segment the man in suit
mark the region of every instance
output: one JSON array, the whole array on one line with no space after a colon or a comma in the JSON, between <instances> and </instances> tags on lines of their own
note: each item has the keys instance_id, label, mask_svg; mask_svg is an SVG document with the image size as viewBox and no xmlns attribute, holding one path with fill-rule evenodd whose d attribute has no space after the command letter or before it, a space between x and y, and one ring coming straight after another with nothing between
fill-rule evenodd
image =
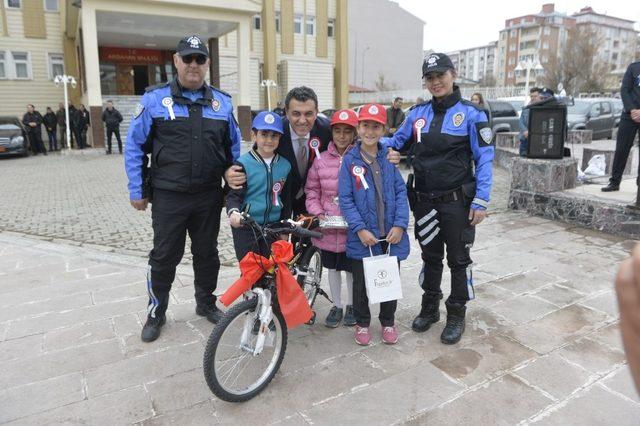
<instances>
[{"instance_id":1,"label":"man in suit","mask_svg":"<svg viewBox=\"0 0 640 426\"><path fill-rule=\"evenodd\" d=\"M306 212L304 187L306 182L307 172L317 155L326 149L332 137L330 125L328 119L318 115L318 101L316 93L310 87L300 86L290 90L285 98L285 109L286 117L283 121L284 132L276 152L287 159L292 166L292 175L291 192L293 197L292 204L293 217ZM236 189L241 187L246 181L246 177L239 166L232 166L225 174L225 179L231 188ZM401 159L398 152L390 150L388 158L391 162L397 165Z\"/></svg>"}]
</instances>

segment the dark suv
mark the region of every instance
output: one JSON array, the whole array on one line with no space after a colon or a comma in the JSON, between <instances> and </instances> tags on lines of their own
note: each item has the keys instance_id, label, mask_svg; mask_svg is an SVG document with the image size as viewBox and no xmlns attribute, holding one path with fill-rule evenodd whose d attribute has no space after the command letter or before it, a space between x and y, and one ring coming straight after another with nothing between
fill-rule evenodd
<instances>
[{"instance_id":1,"label":"dark suv","mask_svg":"<svg viewBox=\"0 0 640 426\"><path fill-rule=\"evenodd\" d=\"M490 124L494 134L501 132L519 132L519 118L518 113L515 109L512 104L506 101L490 100L485 102L485 108L488 112Z\"/></svg>"}]
</instances>

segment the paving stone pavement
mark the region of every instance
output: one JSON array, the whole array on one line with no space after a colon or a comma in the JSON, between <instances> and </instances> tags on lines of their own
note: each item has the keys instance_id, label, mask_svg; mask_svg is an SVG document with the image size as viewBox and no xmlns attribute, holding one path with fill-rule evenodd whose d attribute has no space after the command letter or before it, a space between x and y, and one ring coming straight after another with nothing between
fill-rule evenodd
<instances>
[{"instance_id":1,"label":"paving stone pavement","mask_svg":"<svg viewBox=\"0 0 640 426\"><path fill-rule=\"evenodd\" d=\"M402 269L404 299L400 300L396 317L401 339L396 346L382 345L375 321L373 345L365 348L354 344L351 328L327 329L320 323L291 330L286 355L279 373L263 393L245 404L229 404L214 398L205 384L201 367L204 345L213 325L195 315L191 267L181 264L172 292L167 323L159 340L146 345L138 339L145 316L145 259L85 245L81 247L28 237L7 231L0 231L0 423L23 425L44 424L333 424L589 424L638 425L640 400L633 387L619 338L618 315L612 284L617 264L627 255L634 241L574 228L514 211L491 215L478 229L477 243L472 252L477 299L469 303L466 334L458 345L444 346L439 341L443 320L422 335L411 331L410 324L419 307L421 292L416 283L421 263L416 243ZM79 159L102 178L77 175L78 182L64 182L86 196L82 225L88 234L96 220L89 207L93 185L106 198L104 161L89 156ZM48 211L34 195L32 209L22 212L76 223L74 214L66 212L64 202ZM238 275L236 268L222 267L218 291L223 292ZM318 318L323 319L331 306L322 299L317 304ZM63 167L51 166L50 171L69 179L72 175ZM99 217L116 222L119 206ZM64 189L52 189L51 203L68 193ZM28 180L28 164L14 170ZM114 195L110 203L126 204L126 198Z\"/></svg>"},{"instance_id":2,"label":"paving stone pavement","mask_svg":"<svg viewBox=\"0 0 640 426\"><path fill-rule=\"evenodd\" d=\"M52 153L47 156L39 156L24 158L0 158L0 179L2 186L0 193L0 205L2 209L0 229L38 237L50 241L96 248L106 251L146 257L152 246L151 209L144 212L136 211L129 204L126 177L123 164L123 157L119 155L105 155L101 149L88 149L69 153ZM492 210L501 211L506 208L508 197L508 172L496 168ZM231 233L225 216L223 218L219 240L220 257L223 264L232 265L235 261ZM191 259L188 243L185 252L184 262L189 263ZM402 165L401 169L405 176L408 172Z\"/></svg>"}]
</instances>

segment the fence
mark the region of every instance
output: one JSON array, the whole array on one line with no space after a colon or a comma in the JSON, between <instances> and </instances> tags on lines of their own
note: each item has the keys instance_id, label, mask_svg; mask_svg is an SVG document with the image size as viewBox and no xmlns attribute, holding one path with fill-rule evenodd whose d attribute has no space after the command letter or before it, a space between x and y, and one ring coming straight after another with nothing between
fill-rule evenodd
<instances>
[{"instance_id":1,"label":"fence","mask_svg":"<svg viewBox=\"0 0 640 426\"><path fill-rule=\"evenodd\" d=\"M430 99L431 97L428 91L423 89L416 89L412 90L401 90L365 93L349 93L349 103L352 105L358 105L375 102L385 104L391 104L396 97L402 97L405 103L413 103L419 97L426 100ZM481 93L485 99L493 99L511 97L524 97L524 87L510 86L503 86L501 87L464 87L460 89L463 98L469 99L473 93Z\"/></svg>"}]
</instances>

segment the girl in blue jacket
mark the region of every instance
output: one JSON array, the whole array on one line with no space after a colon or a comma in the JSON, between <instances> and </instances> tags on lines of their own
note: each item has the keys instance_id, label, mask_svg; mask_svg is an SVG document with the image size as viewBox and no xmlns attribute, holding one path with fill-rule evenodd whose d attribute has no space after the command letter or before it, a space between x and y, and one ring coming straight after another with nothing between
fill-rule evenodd
<instances>
[{"instance_id":1,"label":"girl in blue jacket","mask_svg":"<svg viewBox=\"0 0 640 426\"><path fill-rule=\"evenodd\" d=\"M352 261L353 285L353 305L357 324L354 339L360 345L367 345L371 342L370 323L371 318L365 284L362 258L370 256L370 248L375 256L386 252L390 245L390 256L397 256L399 261L406 259L409 253L409 241L406 231L409 220L409 209L405 183L398 169L387 160L385 151L378 142L385 132L386 110L381 104L370 104L360 108L358 130L360 142L345 154L339 176L339 202L342 213L349 226L346 247L346 254ZM382 341L387 344L395 344L399 338L394 320L397 301L381 302L379 318L382 326Z\"/></svg>"}]
</instances>

